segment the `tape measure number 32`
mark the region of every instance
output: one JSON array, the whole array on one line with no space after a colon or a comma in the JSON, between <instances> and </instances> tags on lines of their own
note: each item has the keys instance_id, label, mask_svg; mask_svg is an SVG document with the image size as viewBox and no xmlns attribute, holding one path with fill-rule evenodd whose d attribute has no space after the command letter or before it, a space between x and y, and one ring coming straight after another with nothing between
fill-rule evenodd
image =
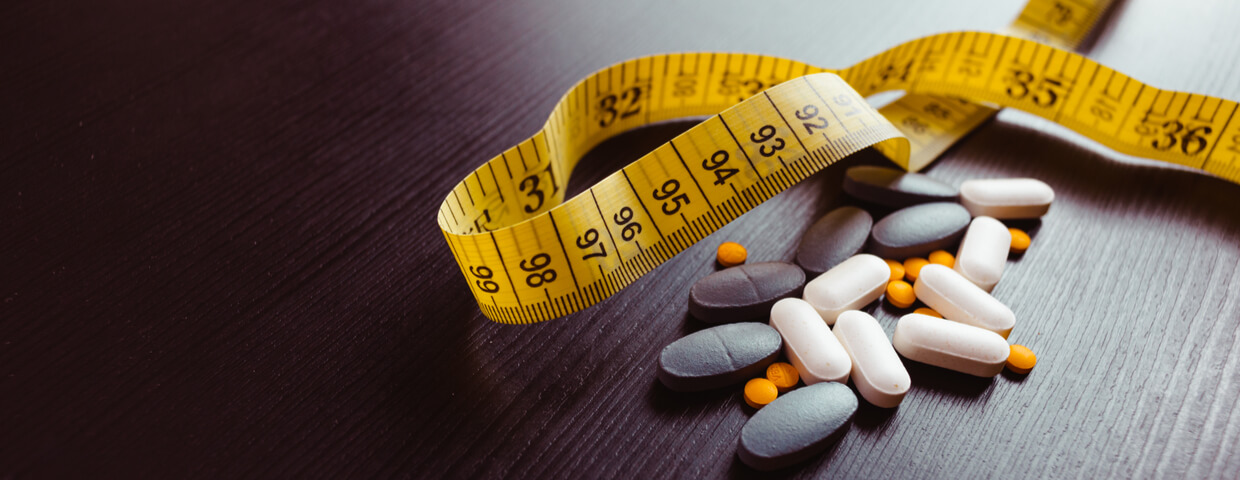
<instances>
[{"instance_id":1,"label":"tape measure number 32","mask_svg":"<svg viewBox=\"0 0 1240 480\"><path fill-rule=\"evenodd\" d=\"M1238 103L1213 97L1157 89L1084 57L1037 41L990 33L960 32L932 35L897 46L843 70L829 70L782 58L749 54L703 53L658 55L626 61L600 71L579 82L557 104L543 129L479 168L454 187L439 210L438 223L484 315L500 323L531 323L563 316L601 301L750 209L840 159L871 146L906 168L918 169L995 110L980 103L1021 109L1064 125L1119 152L1189 166L1240 184L1240 120L1235 120ZM601 141L626 130L671 118L713 116L564 203L566 178L582 155ZM867 95L901 89L911 95L880 112L866 104ZM1067 2L1033 0L1024 11L1051 11ZM1057 37L1063 46L1078 42L1087 24Z\"/></svg>"}]
</instances>

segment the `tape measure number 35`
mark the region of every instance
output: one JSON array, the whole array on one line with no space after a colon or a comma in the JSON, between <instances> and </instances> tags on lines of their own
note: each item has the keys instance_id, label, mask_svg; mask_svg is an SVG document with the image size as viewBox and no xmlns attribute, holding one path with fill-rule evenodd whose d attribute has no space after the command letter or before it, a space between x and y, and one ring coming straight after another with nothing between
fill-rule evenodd
<instances>
[{"instance_id":1,"label":"tape measure number 35","mask_svg":"<svg viewBox=\"0 0 1240 480\"><path fill-rule=\"evenodd\" d=\"M596 73L578 83L557 104L542 131L495 157L455 186L439 210L438 223L483 313L501 323L531 323L563 316L602 301L683 250L769 198L844 157L871 146L898 163L915 171L995 110L977 103L1016 108L1047 118L1123 153L1190 166L1240 184L1240 120L1235 120L1238 103L1213 97L1155 89L1085 57L1035 41L991 33L957 32L929 36L902 44L843 70L829 70L782 58L748 54L703 53L658 55L627 61ZM628 129L671 118L713 116L564 203L566 178L581 156L603 140ZM867 95L899 89L911 94L880 113L865 102ZM1074 44L1085 26L1057 33L1061 45ZM1061 2L1033 0L1024 11L1052 9ZM900 118L919 118L921 129Z\"/></svg>"}]
</instances>

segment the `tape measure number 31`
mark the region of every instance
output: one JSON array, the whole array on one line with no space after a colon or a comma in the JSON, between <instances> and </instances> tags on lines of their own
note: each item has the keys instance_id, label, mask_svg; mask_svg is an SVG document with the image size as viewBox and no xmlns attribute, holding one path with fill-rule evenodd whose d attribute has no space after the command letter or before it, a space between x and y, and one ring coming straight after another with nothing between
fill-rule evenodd
<instances>
[{"instance_id":1,"label":"tape measure number 31","mask_svg":"<svg viewBox=\"0 0 1240 480\"><path fill-rule=\"evenodd\" d=\"M897 46L843 70L829 70L787 59L751 54L702 53L658 55L626 61L600 71L579 82L558 102L542 131L484 164L453 188L439 210L438 223L483 313L495 322L524 324L560 317L598 303L750 209L840 159L871 146L906 168L918 169L996 110L980 103L1016 108L1047 118L1123 153L1190 166L1240 184L1240 120L1235 120L1238 103L1213 97L1155 89L1085 57L1037 41L990 33L960 32L932 35ZM603 140L624 131L662 120L707 115L711 117L564 203L566 178L582 155ZM1074 45L1097 16L1101 3L1033 0L1022 14L1061 15L1066 4L1091 6L1085 21L1056 31L1034 25L1033 30L1061 45ZM865 102L867 95L899 89L911 94L879 112Z\"/></svg>"}]
</instances>

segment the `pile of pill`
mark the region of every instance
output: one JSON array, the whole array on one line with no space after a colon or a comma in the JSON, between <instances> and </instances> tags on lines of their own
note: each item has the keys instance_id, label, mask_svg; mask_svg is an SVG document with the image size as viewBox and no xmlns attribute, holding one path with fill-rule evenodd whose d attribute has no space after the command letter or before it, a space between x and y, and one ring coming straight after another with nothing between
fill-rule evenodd
<instances>
[{"instance_id":1,"label":"pile of pill","mask_svg":"<svg viewBox=\"0 0 1240 480\"><path fill-rule=\"evenodd\" d=\"M666 346L659 356L658 379L671 390L688 392L743 384L744 403L757 410L742 429L737 454L744 463L761 471L781 468L813 457L842 435L859 405L857 395L876 407L897 408L913 383L901 358L981 377L994 377L1005 367L1019 375L1030 373L1037 360L1030 348L1007 343L1016 322L1014 312L990 294L1002 277L1009 255L1024 253L1032 241L1026 232L1004 225L1003 220L1038 219L1048 211L1054 197L1051 187L1035 179L986 179L965 181L958 189L927 176L883 167L861 166L847 170L843 190L860 203L881 211L894 210L876 222L868 210L850 205L830 211L806 230L795 254L795 264L782 262L746 263L746 248L730 241L719 246L716 259L724 268L697 281L690 290L689 313L699 321L720 325L695 332ZM890 338L877 319L861 309L883 298L894 308L912 310L899 319ZM850 379L858 394L846 386Z\"/></svg>"}]
</instances>

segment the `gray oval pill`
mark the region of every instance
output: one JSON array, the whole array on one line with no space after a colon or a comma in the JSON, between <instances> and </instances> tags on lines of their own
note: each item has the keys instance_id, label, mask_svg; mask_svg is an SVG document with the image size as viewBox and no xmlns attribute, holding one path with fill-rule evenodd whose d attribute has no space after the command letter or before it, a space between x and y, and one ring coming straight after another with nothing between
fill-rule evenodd
<instances>
[{"instance_id":1,"label":"gray oval pill","mask_svg":"<svg viewBox=\"0 0 1240 480\"><path fill-rule=\"evenodd\" d=\"M782 338L775 329L764 323L749 322L722 325L702 330L684 337L666 346L660 353L658 379L671 390L686 392L707 390L735 384L764 374L765 368L775 360L781 350Z\"/></svg>"},{"instance_id":2,"label":"gray oval pill","mask_svg":"<svg viewBox=\"0 0 1240 480\"><path fill-rule=\"evenodd\" d=\"M957 188L923 174L903 172L897 169L873 166L858 166L847 169L842 189L851 196L876 204L896 208L901 208L913 205L932 202L955 201L958 194Z\"/></svg>"},{"instance_id":3,"label":"gray oval pill","mask_svg":"<svg viewBox=\"0 0 1240 480\"><path fill-rule=\"evenodd\" d=\"M948 250L960 240L971 220L969 212L962 206L956 203L938 202L918 205L902 209L892 213L875 224L871 231L868 249L872 253L883 258L899 260L917 256L924 256L933 251L941 249Z\"/></svg>"},{"instance_id":4,"label":"gray oval pill","mask_svg":"<svg viewBox=\"0 0 1240 480\"><path fill-rule=\"evenodd\" d=\"M858 401L851 389L841 383L824 382L803 387L781 396L755 413L742 428L738 451L739 458L750 467L760 470L773 470L804 461L825 450L846 431L846 426L857 409Z\"/></svg>"},{"instance_id":5,"label":"gray oval pill","mask_svg":"<svg viewBox=\"0 0 1240 480\"><path fill-rule=\"evenodd\" d=\"M772 304L783 298L800 296L806 279L804 271L795 265L779 262L767 262L742 265L725 269L711 274L697 281L690 289L689 302L689 312L696 318L707 323L726 323L757 319L767 320Z\"/></svg>"},{"instance_id":6,"label":"gray oval pill","mask_svg":"<svg viewBox=\"0 0 1240 480\"><path fill-rule=\"evenodd\" d=\"M833 210L816 221L803 235L796 253L796 262L812 275L817 276L856 254L861 252L873 224L873 219L869 213L857 207L845 206Z\"/></svg>"}]
</instances>

